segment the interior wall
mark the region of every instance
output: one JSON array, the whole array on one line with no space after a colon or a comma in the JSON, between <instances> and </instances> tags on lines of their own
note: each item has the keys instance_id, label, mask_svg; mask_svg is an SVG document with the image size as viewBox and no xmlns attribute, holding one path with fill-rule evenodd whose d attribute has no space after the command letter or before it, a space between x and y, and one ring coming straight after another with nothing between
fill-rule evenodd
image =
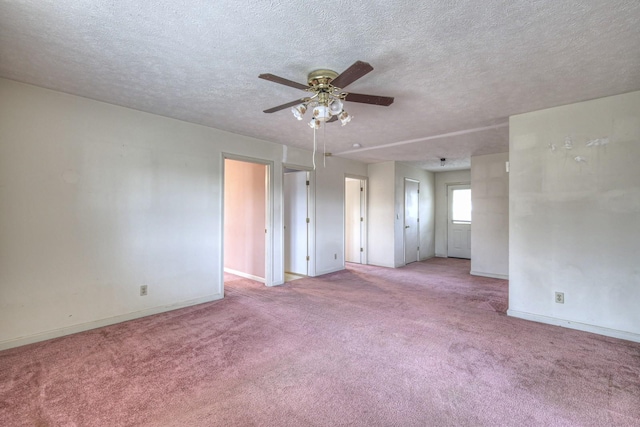
<instances>
[{"instance_id":1,"label":"interior wall","mask_svg":"<svg viewBox=\"0 0 640 427\"><path fill-rule=\"evenodd\" d=\"M448 232L448 191L447 186L454 184L469 184L471 181L471 170L463 170L459 171L435 172L435 256L440 257L448 257L448 242L447 238ZM472 237L474 228L472 224Z\"/></svg>"},{"instance_id":2,"label":"interior wall","mask_svg":"<svg viewBox=\"0 0 640 427\"><path fill-rule=\"evenodd\" d=\"M234 273L257 280L265 281L265 240L266 218L266 165L225 159L224 171L224 267Z\"/></svg>"},{"instance_id":3,"label":"interior wall","mask_svg":"<svg viewBox=\"0 0 640 427\"><path fill-rule=\"evenodd\" d=\"M345 175L367 176L367 165L362 163L347 159L329 156L326 160L326 166L319 162L315 171L315 211L312 223L315 227L315 240L316 252L315 275L325 274L344 269L345 263L344 240L345 233L344 224L344 189Z\"/></svg>"},{"instance_id":4,"label":"interior wall","mask_svg":"<svg viewBox=\"0 0 640 427\"><path fill-rule=\"evenodd\" d=\"M368 199L368 264L395 268L395 230L396 226L395 197L395 162L391 161L368 165L369 188Z\"/></svg>"},{"instance_id":5,"label":"interior wall","mask_svg":"<svg viewBox=\"0 0 640 427\"><path fill-rule=\"evenodd\" d=\"M473 211L472 217L471 274L497 278L508 279L509 221L509 200L508 196L509 182L505 164L509 159L508 152L488 155L471 157L471 192Z\"/></svg>"},{"instance_id":6,"label":"interior wall","mask_svg":"<svg viewBox=\"0 0 640 427\"><path fill-rule=\"evenodd\" d=\"M272 244L273 260L268 284L283 284L282 162L311 166L311 153L198 125L2 79L0 81L0 234L0 349L7 348L222 297L222 176L223 152L273 162ZM344 173L366 175L366 165L353 161L329 161L319 185L320 214L330 213L316 224L318 242L316 254L324 270L339 269L344 264L342 254ZM148 296L139 296L142 284L148 285Z\"/></svg>"},{"instance_id":7,"label":"interior wall","mask_svg":"<svg viewBox=\"0 0 640 427\"><path fill-rule=\"evenodd\" d=\"M640 341L640 311L637 304L640 299L640 270L637 259L640 248L640 185L640 91L510 117L510 189L509 315ZM564 304L555 303L555 292L564 292Z\"/></svg>"}]
</instances>

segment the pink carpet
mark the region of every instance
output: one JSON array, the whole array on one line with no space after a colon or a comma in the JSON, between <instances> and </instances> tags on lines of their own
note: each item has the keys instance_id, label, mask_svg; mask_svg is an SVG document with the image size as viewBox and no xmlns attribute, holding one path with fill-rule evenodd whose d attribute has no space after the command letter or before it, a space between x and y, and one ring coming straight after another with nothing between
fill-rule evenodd
<instances>
[{"instance_id":1,"label":"pink carpet","mask_svg":"<svg viewBox=\"0 0 640 427\"><path fill-rule=\"evenodd\" d=\"M347 270L317 278L303 279L271 289L242 278L228 282L226 299L27 346L0 352L0 426L17 426L458 426L571 426L640 425L640 344L506 317L507 289L506 281L469 276L469 261L437 258L396 270L352 264Z\"/></svg>"}]
</instances>

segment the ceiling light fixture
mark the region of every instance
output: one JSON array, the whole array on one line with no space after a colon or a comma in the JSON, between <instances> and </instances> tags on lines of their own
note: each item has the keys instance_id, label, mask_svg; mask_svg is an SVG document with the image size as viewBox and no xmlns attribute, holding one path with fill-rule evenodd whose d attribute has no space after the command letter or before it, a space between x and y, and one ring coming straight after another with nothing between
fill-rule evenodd
<instances>
[{"instance_id":1,"label":"ceiling light fixture","mask_svg":"<svg viewBox=\"0 0 640 427\"><path fill-rule=\"evenodd\" d=\"M308 74L307 79L308 85L301 84L269 73L258 75L259 78L309 92L310 96L264 110L265 113L273 113L291 107L291 112L297 120L301 120L308 109L312 110L313 117L308 124L314 131L314 138L313 165L315 171L315 155L317 143L316 136L316 130L320 128L323 122L327 123L340 120L343 127L354 118L344 110L344 101L348 101L374 105L387 106L392 105L394 97L350 93L343 91L345 87L372 71L373 67L368 63L361 61L357 61L340 74L334 71L326 69L315 70ZM327 144L325 138L322 144Z\"/></svg>"},{"instance_id":2,"label":"ceiling light fixture","mask_svg":"<svg viewBox=\"0 0 640 427\"><path fill-rule=\"evenodd\" d=\"M341 88L332 85L331 82L339 75L335 72L330 70L316 70L308 75L309 91L313 93L311 97L303 99L303 102L291 108L292 113L296 119L301 120L308 109L312 109L313 119L308 125L314 129L319 129L322 122L331 122L339 119L344 127L352 118L344 109L344 105L343 101L348 94L343 92Z\"/></svg>"}]
</instances>

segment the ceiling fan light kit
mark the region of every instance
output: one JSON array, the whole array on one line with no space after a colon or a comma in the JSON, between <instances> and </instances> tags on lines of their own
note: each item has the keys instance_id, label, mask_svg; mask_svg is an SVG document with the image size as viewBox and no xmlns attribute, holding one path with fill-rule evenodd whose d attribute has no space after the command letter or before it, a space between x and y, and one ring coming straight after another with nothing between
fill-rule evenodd
<instances>
[{"instance_id":1,"label":"ceiling fan light kit","mask_svg":"<svg viewBox=\"0 0 640 427\"><path fill-rule=\"evenodd\" d=\"M340 75L333 70L323 69L316 70L309 73L306 86L302 84L271 74L261 74L259 78L310 92L312 96L287 103L264 111L266 113L272 113L290 107L295 118L301 120L308 109L312 109L313 117L309 123L310 128L318 129L322 122L330 122L340 120L344 127L352 118L344 108L344 101L356 102L384 106L388 106L395 101L393 97L376 96L350 93L343 90L347 86L373 70L371 65L362 61L357 61Z\"/></svg>"},{"instance_id":2,"label":"ceiling fan light kit","mask_svg":"<svg viewBox=\"0 0 640 427\"><path fill-rule=\"evenodd\" d=\"M260 74L259 78L310 92L311 96L290 102L265 110L264 113L271 113L291 107L292 114L298 120L302 120L307 110L312 109L312 118L308 124L314 131L314 170L315 168L315 152L316 148L315 131L320 128L323 122L328 123L339 120L343 126L350 122L352 117L344 108L344 101L355 102L383 106L390 106L395 98L382 96L358 94L344 91L344 88L373 70L371 65L362 61L357 61L340 74L332 70L323 69L315 70L308 74L307 80L308 84L304 85L272 74Z\"/></svg>"}]
</instances>

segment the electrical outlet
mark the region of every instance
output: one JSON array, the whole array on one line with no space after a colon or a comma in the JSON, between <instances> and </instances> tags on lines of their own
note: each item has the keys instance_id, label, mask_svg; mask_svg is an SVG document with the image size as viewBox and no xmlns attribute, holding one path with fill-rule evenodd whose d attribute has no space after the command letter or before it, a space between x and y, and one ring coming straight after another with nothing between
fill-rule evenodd
<instances>
[{"instance_id":1,"label":"electrical outlet","mask_svg":"<svg viewBox=\"0 0 640 427\"><path fill-rule=\"evenodd\" d=\"M146 296L148 292L147 285L141 285L140 288L140 296Z\"/></svg>"},{"instance_id":2,"label":"electrical outlet","mask_svg":"<svg viewBox=\"0 0 640 427\"><path fill-rule=\"evenodd\" d=\"M564 304L564 293L562 292L555 292L555 302L560 304Z\"/></svg>"}]
</instances>

